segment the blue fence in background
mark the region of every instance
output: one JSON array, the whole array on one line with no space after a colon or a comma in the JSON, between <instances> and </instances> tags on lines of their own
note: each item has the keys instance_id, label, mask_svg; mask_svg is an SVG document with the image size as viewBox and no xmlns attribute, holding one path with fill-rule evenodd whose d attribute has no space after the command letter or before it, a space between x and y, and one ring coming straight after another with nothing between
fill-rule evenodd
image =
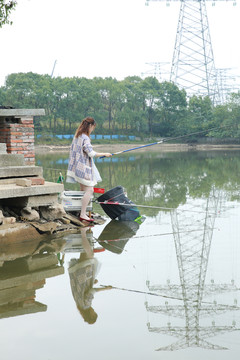
<instances>
[{"instance_id":1,"label":"blue fence in background","mask_svg":"<svg viewBox=\"0 0 240 360\"><path fill-rule=\"evenodd\" d=\"M115 156L108 158L96 158L93 160L97 163L110 162L118 163L116 162L135 161L137 157L133 156L124 156L126 157L120 156L113 157ZM53 160L48 163L52 166L52 170L60 170L66 168L66 165L68 165L69 161L69 159L63 159L61 158L57 160ZM38 166L42 166L42 162L39 158L38 160L37 158L36 163ZM55 168L59 165L65 165L63 168Z\"/></svg>"},{"instance_id":2,"label":"blue fence in background","mask_svg":"<svg viewBox=\"0 0 240 360\"><path fill-rule=\"evenodd\" d=\"M130 139L128 140L134 141L136 140L136 136L118 135L97 135L93 134L95 135L90 135L91 139L97 139L95 140L102 139L115 140L119 139L121 140L126 139ZM46 136L49 137L53 138L54 137L60 139L73 139L74 135L73 134L59 135L54 135L50 134ZM37 139L41 138L44 135L39 134L38 136L37 134Z\"/></svg>"}]
</instances>

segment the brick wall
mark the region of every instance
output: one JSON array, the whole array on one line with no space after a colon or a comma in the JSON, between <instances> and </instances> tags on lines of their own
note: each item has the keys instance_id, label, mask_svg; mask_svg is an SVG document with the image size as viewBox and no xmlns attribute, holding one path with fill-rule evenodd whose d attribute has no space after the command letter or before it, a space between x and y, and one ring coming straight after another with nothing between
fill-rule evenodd
<instances>
[{"instance_id":1,"label":"brick wall","mask_svg":"<svg viewBox=\"0 0 240 360\"><path fill-rule=\"evenodd\" d=\"M26 165L35 165L34 136L34 130L33 117L27 116L29 117L13 118L15 117L7 118L0 118L0 143L6 143L7 153L18 154L23 154L25 159Z\"/></svg>"}]
</instances>

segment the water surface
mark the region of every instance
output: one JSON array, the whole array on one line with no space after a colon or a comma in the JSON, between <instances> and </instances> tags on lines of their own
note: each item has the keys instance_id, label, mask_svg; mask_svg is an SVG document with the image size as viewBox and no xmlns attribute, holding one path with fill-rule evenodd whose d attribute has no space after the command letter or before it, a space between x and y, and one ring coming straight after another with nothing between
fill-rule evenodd
<instances>
[{"instance_id":1,"label":"water surface","mask_svg":"<svg viewBox=\"0 0 240 360\"><path fill-rule=\"evenodd\" d=\"M238 359L240 354L240 314L239 299L240 277L240 245L239 241L240 227L240 152L139 153L116 157L95 162L104 180L99 185L107 190L121 184L127 191L129 199L135 202L146 219L143 223L110 221L106 216L106 222L77 234L70 234L58 240L49 239L42 243L31 241L1 247L0 296L1 358L5 360L20 359L97 359L109 360L130 359L202 359L204 355L209 359ZM65 178L68 154L37 156L37 164L44 167L45 180L57 181L60 171ZM99 205L94 204L94 211L104 214ZM76 185L65 185L69 189L78 189Z\"/></svg>"}]
</instances>

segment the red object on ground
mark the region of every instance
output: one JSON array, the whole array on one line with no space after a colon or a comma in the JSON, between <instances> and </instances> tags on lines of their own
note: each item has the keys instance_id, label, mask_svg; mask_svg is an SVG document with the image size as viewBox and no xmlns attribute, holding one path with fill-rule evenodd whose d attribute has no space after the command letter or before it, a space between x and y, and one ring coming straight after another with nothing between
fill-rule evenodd
<instances>
[{"instance_id":1,"label":"red object on ground","mask_svg":"<svg viewBox=\"0 0 240 360\"><path fill-rule=\"evenodd\" d=\"M94 186L94 193L99 193L104 194L105 190L106 189L100 188L95 188Z\"/></svg>"},{"instance_id":2,"label":"red object on ground","mask_svg":"<svg viewBox=\"0 0 240 360\"><path fill-rule=\"evenodd\" d=\"M93 250L95 254L96 253L105 251L105 248L97 248Z\"/></svg>"}]
</instances>

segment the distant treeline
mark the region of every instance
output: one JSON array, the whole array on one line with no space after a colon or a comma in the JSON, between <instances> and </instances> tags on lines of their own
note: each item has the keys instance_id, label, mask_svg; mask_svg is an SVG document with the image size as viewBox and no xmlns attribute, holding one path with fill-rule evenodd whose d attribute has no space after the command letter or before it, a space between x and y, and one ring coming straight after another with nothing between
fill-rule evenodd
<instances>
[{"instance_id":1,"label":"distant treeline","mask_svg":"<svg viewBox=\"0 0 240 360\"><path fill-rule=\"evenodd\" d=\"M202 136L211 136L217 138L240 138L239 120L240 116L240 92L230 94L228 102L223 105L213 106L209 97L193 96L188 98L185 91L180 89L174 84L170 82L160 82L154 77L141 78L136 76L128 77L120 81L113 78L102 78L98 77L91 79L75 77L71 78L52 77L48 75L42 75L31 73L10 74L6 79L5 86L0 87L0 105L16 108L45 108L46 116L35 119L36 134L72 134L81 120L87 116L93 116L97 123L97 129L95 133L106 134L122 134L140 136L151 136L170 137L179 136L189 133L203 131L214 127L218 129L201 135Z\"/></svg>"}]
</instances>

